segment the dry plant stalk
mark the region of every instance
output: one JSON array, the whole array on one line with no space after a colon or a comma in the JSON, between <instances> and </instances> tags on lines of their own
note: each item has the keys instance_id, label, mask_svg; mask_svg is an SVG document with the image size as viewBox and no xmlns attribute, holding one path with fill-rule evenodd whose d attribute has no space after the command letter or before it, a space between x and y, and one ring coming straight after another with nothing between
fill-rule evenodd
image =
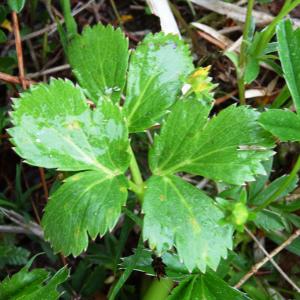
<instances>
[{"instance_id":1,"label":"dry plant stalk","mask_svg":"<svg viewBox=\"0 0 300 300\"><path fill-rule=\"evenodd\" d=\"M254 265L253 266L249 272L243 276L239 282L235 285L235 288L239 288L250 278L257 273L260 268L266 263L280 252L289 245L297 238L300 236L300 229L296 230L294 234L293 234L284 242L279 246L273 250L270 254L260 261Z\"/></svg>"}]
</instances>

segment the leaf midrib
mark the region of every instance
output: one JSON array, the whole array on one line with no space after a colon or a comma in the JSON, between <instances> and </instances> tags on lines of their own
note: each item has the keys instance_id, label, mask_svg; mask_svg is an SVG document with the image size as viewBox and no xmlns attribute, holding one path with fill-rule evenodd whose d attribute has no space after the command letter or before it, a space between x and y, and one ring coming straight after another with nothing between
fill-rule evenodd
<instances>
[{"instance_id":1,"label":"leaf midrib","mask_svg":"<svg viewBox=\"0 0 300 300\"><path fill-rule=\"evenodd\" d=\"M287 40L287 33L285 23L283 27L282 33L284 36L285 49L282 49L281 43L279 41L279 48L278 46L279 54L285 52L289 59L283 62L282 63L284 71L285 79L287 79L286 76L287 75L285 71L286 70L285 66L288 65L289 67L289 71L290 71L292 75L292 79L293 83L292 84L294 88L291 88L290 80L286 80L286 82L293 97L294 92L292 91L295 91L295 98L297 99L293 99L295 103L295 105L298 109L297 108L297 112L299 109L300 93L297 85L296 78L297 78L293 67L293 63L292 56L289 54L293 51L290 47L289 43ZM296 39L295 35L293 38ZM283 50L288 50L286 51L281 51ZM298 44L297 41L296 44Z\"/></svg>"},{"instance_id":2,"label":"leaf midrib","mask_svg":"<svg viewBox=\"0 0 300 300\"><path fill-rule=\"evenodd\" d=\"M132 108L131 109L127 119L128 121L128 123L129 125L132 118L132 116L133 116L140 105L140 103L144 97L145 94L151 84L155 78L159 76L159 72L155 74L154 74L150 77L149 78L144 88L138 97L135 101L135 102ZM130 100L132 101L135 99L133 98ZM129 102L128 105L129 107Z\"/></svg>"},{"instance_id":3,"label":"leaf midrib","mask_svg":"<svg viewBox=\"0 0 300 300\"><path fill-rule=\"evenodd\" d=\"M171 174L178 170L179 170L179 168L186 166L188 163L189 165L191 164L210 155L215 153L222 152L225 150L237 147L238 146L234 146L230 145L232 146L223 147L223 148L212 151L194 158L185 160L175 165L171 168L163 170L158 169L154 170L154 174L162 176L163 175ZM236 152L238 149L236 148ZM242 151L244 150L239 150Z\"/></svg>"},{"instance_id":4,"label":"leaf midrib","mask_svg":"<svg viewBox=\"0 0 300 300\"><path fill-rule=\"evenodd\" d=\"M86 161L89 162L100 170L104 172L104 173L113 177L121 173L120 172L119 170L118 170L114 172L110 169L106 167L97 161L95 157L92 158L88 155L69 138L61 134L60 131L56 130L55 130L62 139L63 140L76 150L77 152L81 154L83 158L85 158Z\"/></svg>"},{"instance_id":5,"label":"leaf midrib","mask_svg":"<svg viewBox=\"0 0 300 300\"><path fill-rule=\"evenodd\" d=\"M184 196L176 186L173 182L171 178L167 178L167 181L171 187L175 192L180 200L180 201L188 211L188 213L192 219L197 220L197 226L198 224L200 231L201 229L201 225L199 223L198 219L195 215L189 204L186 200Z\"/></svg>"}]
</instances>

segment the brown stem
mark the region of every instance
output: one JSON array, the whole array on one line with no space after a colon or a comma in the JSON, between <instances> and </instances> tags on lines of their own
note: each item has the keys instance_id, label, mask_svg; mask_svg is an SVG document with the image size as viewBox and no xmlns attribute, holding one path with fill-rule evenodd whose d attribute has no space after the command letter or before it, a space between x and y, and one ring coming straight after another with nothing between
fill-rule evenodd
<instances>
[{"instance_id":1,"label":"brown stem","mask_svg":"<svg viewBox=\"0 0 300 300\"><path fill-rule=\"evenodd\" d=\"M0 72L0 80L6 82L6 83L17 84L21 84L21 81L19 77L10 75L5 73ZM32 84L36 83L36 82L32 80L24 79L26 87L30 86Z\"/></svg>"},{"instance_id":2,"label":"brown stem","mask_svg":"<svg viewBox=\"0 0 300 300\"><path fill-rule=\"evenodd\" d=\"M12 13L13 27L15 38L15 43L17 55L18 64L19 72L19 76L21 83L23 89L26 89L25 75L23 58L23 54L21 40L20 32L19 27L18 17L16 12L14 10Z\"/></svg>"}]
</instances>

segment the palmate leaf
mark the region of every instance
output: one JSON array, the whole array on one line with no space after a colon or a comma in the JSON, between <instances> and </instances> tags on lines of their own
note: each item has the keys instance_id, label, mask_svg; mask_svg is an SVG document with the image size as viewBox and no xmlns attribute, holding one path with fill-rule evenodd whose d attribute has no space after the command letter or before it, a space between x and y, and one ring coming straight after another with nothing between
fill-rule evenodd
<instances>
[{"instance_id":1,"label":"palmate leaf","mask_svg":"<svg viewBox=\"0 0 300 300\"><path fill-rule=\"evenodd\" d=\"M204 176L214 180L223 181L232 184L242 184L246 181L254 180L254 174L262 174L265 172L261 162L271 156L273 152L267 149L273 145L273 141L271 137L264 129L260 127L257 121L259 113L247 107L241 107L231 106L223 110L215 117L208 121L208 117L209 111L208 107L199 102L195 99L183 100L177 102L162 128L160 135L155 138L154 146L151 150L149 159L151 169L155 175L159 175L172 174L181 171Z\"/></svg>"},{"instance_id":2,"label":"palmate leaf","mask_svg":"<svg viewBox=\"0 0 300 300\"><path fill-rule=\"evenodd\" d=\"M92 239L95 239L98 234L103 235L109 230L113 228L121 212L121 208L125 203L127 199L127 183L126 178L122 175L112 178L98 171L81 172L68 178L62 186L50 197L50 201L46 207L42 223L45 234L45 238L50 240L55 251L62 251L66 255L72 254L76 256L88 247L88 232Z\"/></svg>"},{"instance_id":3,"label":"palmate leaf","mask_svg":"<svg viewBox=\"0 0 300 300\"><path fill-rule=\"evenodd\" d=\"M216 300L252 300L246 296L246 295L235 289L231 287L214 273L210 271L205 274L201 275L197 275L191 276L184 280L173 290L171 294L166 300L188 300L195 299Z\"/></svg>"},{"instance_id":4,"label":"palmate leaf","mask_svg":"<svg viewBox=\"0 0 300 300\"><path fill-rule=\"evenodd\" d=\"M227 253L227 248L232 248L232 228L228 225L219 225L219 221L224 217L222 212L215 206L211 198L201 191L178 177L171 175L162 177L158 176L154 176L149 179L146 184L146 191L143 204L144 220L143 234L144 240L149 240L149 244L151 248L155 248L158 253L168 250L175 245L179 257L190 271L197 267L204 272L207 266L216 269L219 263L221 257L226 257Z\"/></svg>"},{"instance_id":5,"label":"palmate leaf","mask_svg":"<svg viewBox=\"0 0 300 300\"><path fill-rule=\"evenodd\" d=\"M285 20L281 21L277 27L277 31L278 47L279 56L287 85L291 94L297 110L299 113L300 105L300 67L300 29L293 30L293 26L291 20Z\"/></svg>"},{"instance_id":6,"label":"palmate leaf","mask_svg":"<svg viewBox=\"0 0 300 300\"><path fill-rule=\"evenodd\" d=\"M52 80L49 85L41 84L22 94L21 99L15 101L12 116L14 127L9 130L17 153L29 163L33 165L50 168L55 168L65 171L86 171L70 177L52 196L47 206L43 222L46 237L53 245L55 250L65 253L77 255L87 247L88 241L88 232L93 239L98 233L102 235L115 224L119 216L121 207L126 202L126 183L122 173L127 169L130 157L128 153L128 134L119 107L106 98L100 101L95 109L91 110L86 103L81 89L73 85L70 81Z\"/></svg>"},{"instance_id":7,"label":"palmate leaf","mask_svg":"<svg viewBox=\"0 0 300 300\"><path fill-rule=\"evenodd\" d=\"M59 298L60 294L57 290L57 287L67 279L69 272L67 268L63 268L58 271L51 279L50 277L50 273L43 269L35 269L29 272L29 269L31 262L28 265L21 269L18 273L14 274L11 278L7 277L1 282L0 287L0 300L55 300Z\"/></svg>"},{"instance_id":8,"label":"palmate leaf","mask_svg":"<svg viewBox=\"0 0 300 300\"><path fill-rule=\"evenodd\" d=\"M56 168L63 171L98 170L110 175L122 174L127 167L129 160L127 130L122 118L119 108L106 99L98 103L97 108L93 111L88 107L81 89L74 86L69 80L51 80L50 85L42 84L35 86L28 92L21 94L21 99L15 100L12 115L13 128L9 129L16 152L30 164L47 168Z\"/></svg>"},{"instance_id":9,"label":"palmate leaf","mask_svg":"<svg viewBox=\"0 0 300 300\"><path fill-rule=\"evenodd\" d=\"M131 56L130 61L128 79L126 93L125 110L130 132L135 132L142 131L155 124L166 111L174 102L179 91L182 86L181 78L183 78L193 70L192 58L189 52L187 45L176 36L160 33L154 35L150 34L141 42Z\"/></svg>"},{"instance_id":10,"label":"palmate leaf","mask_svg":"<svg viewBox=\"0 0 300 300\"><path fill-rule=\"evenodd\" d=\"M111 95L112 100L115 102L119 101L122 91L124 87L129 56L128 45L128 40L120 29L115 29L111 26L104 26L99 24L93 27L86 27L81 35L76 36L68 47L67 52L69 61L80 84L84 88L91 99L96 103L101 95Z\"/></svg>"},{"instance_id":11,"label":"palmate leaf","mask_svg":"<svg viewBox=\"0 0 300 300\"><path fill-rule=\"evenodd\" d=\"M261 114L259 121L263 127L277 137L283 142L292 141L300 141L300 117L296 114L288 110L276 109L271 109Z\"/></svg>"}]
</instances>

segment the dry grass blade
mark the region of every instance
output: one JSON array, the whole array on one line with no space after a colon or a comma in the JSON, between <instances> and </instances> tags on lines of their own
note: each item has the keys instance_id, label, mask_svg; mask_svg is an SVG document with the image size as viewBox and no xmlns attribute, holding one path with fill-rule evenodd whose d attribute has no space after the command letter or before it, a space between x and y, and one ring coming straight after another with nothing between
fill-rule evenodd
<instances>
[{"instance_id":1,"label":"dry grass blade","mask_svg":"<svg viewBox=\"0 0 300 300\"><path fill-rule=\"evenodd\" d=\"M27 233L29 232L43 239L44 236L42 228L36 223L31 221L26 221L23 216L22 216L14 211L6 209L2 207L0 207L0 212L11 221L20 226L13 226L7 225L0 226L0 232L9 232L20 233Z\"/></svg>"},{"instance_id":2,"label":"dry grass blade","mask_svg":"<svg viewBox=\"0 0 300 300\"><path fill-rule=\"evenodd\" d=\"M224 49L232 45L233 41L228 38L224 35L219 32L213 28L207 25L201 23L195 22L191 23L191 25L195 27L205 33L211 36L221 44L220 48Z\"/></svg>"},{"instance_id":3,"label":"dry grass blade","mask_svg":"<svg viewBox=\"0 0 300 300\"><path fill-rule=\"evenodd\" d=\"M226 15L227 17L240 22L244 22L245 20L246 12L246 8L230 3L218 0L192 0L190 1L205 8L213 11L223 15ZM257 24L264 25L269 23L272 22L273 18L271 15L261 12L255 11L254 9L253 14L252 14Z\"/></svg>"},{"instance_id":4,"label":"dry grass blade","mask_svg":"<svg viewBox=\"0 0 300 300\"><path fill-rule=\"evenodd\" d=\"M171 9L167 0L147 0L147 2L153 14L154 14L160 18L161 28L163 32L176 34L180 36L180 32L175 19L172 13Z\"/></svg>"}]
</instances>

